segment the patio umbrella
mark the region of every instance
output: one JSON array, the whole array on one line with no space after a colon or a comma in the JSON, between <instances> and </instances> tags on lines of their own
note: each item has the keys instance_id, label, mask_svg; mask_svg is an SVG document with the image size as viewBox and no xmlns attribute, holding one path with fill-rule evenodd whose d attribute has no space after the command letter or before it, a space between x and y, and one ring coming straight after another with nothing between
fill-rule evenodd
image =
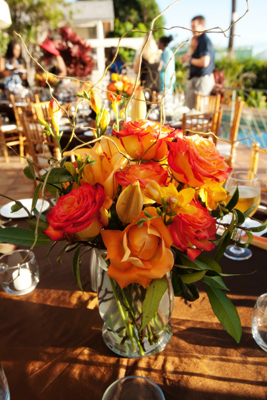
<instances>
[{"instance_id":1,"label":"patio umbrella","mask_svg":"<svg viewBox=\"0 0 267 400\"><path fill-rule=\"evenodd\" d=\"M8 28L11 24L12 23L11 19L10 12L8 4L4 0L0 0L0 29L4 29Z\"/></svg>"}]
</instances>

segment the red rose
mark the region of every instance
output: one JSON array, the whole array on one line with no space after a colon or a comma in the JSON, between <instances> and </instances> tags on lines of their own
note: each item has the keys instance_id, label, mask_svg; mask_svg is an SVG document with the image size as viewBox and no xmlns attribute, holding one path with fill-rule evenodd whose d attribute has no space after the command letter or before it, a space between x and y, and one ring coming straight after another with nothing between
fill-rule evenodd
<instances>
[{"instance_id":1,"label":"red rose","mask_svg":"<svg viewBox=\"0 0 267 400\"><path fill-rule=\"evenodd\" d=\"M175 217L173 223L168 226L173 240L174 245L182 251L187 253L191 260L194 260L201 252L201 250L211 250L216 246L208 239L213 239L216 232L216 228L215 219L213 219L207 210L197 201L192 201L190 204L196 207L196 212L192 214L183 214L181 213Z\"/></svg>"},{"instance_id":2,"label":"red rose","mask_svg":"<svg viewBox=\"0 0 267 400\"><path fill-rule=\"evenodd\" d=\"M47 219L50 225L44 232L54 241L61 240L65 234L75 234L79 232L77 239L82 241L86 237L92 237L96 236L104 225L101 221L103 217L101 210L105 200L105 194L104 189L101 184L91 185L84 183L80 188L74 189L68 194L59 198L55 207L51 210L47 216Z\"/></svg>"}]
</instances>

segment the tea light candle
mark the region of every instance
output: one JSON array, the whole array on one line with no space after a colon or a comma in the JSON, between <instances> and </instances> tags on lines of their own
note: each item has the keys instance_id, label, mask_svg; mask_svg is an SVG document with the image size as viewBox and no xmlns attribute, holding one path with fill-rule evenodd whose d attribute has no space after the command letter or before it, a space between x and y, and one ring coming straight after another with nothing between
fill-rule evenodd
<instances>
[{"instance_id":1,"label":"tea light candle","mask_svg":"<svg viewBox=\"0 0 267 400\"><path fill-rule=\"evenodd\" d=\"M18 269L12 273L12 279L14 279L14 280L13 284L15 289L19 291L27 289L32 285L32 278L30 270L29 270L25 268L20 268L20 270Z\"/></svg>"}]
</instances>

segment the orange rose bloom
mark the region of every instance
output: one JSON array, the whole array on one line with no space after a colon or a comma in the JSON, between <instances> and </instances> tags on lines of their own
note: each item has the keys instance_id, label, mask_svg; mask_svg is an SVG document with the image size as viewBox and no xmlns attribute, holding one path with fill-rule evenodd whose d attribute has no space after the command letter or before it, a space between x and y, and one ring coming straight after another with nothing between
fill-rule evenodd
<instances>
[{"instance_id":1,"label":"orange rose bloom","mask_svg":"<svg viewBox=\"0 0 267 400\"><path fill-rule=\"evenodd\" d=\"M198 201L193 201L189 204L197 208L194 214L183 214L181 213L175 217L173 223L168 226L175 246L182 251L187 253L191 260L194 260L201 252L201 250L211 250L216 246L208 239L215 239L216 228L215 219L212 218L207 209L202 206Z\"/></svg>"},{"instance_id":2,"label":"orange rose bloom","mask_svg":"<svg viewBox=\"0 0 267 400\"><path fill-rule=\"evenodd\" d=\"M132 283L139 283L145 288L151 283L153 279L159 279L172 269L174 261L170 247L172 244L172 239L170 233L161 218L151 219L144 223L142 227L138 227L135 222L142 218L146 218L142 211L140 216L123 231L111 230L102 230L101 235L107 250L107 257L110 261L110 265L108 269L108 275L117 281L121 288L123 288ZM157 215L155 208L149 207L145 209L153 216Z\"/></svg>"},{"instance_id":3,"label":"orange rose bloom","mask_svg":"<svg viewBox=\"0 0 267 400\"><path fill-rule=\"evenodd\" d=\"M166 156L168 151L166 142L172 140L175 136L175 129L168 126L164 126L157 122L146 120L133 121L123 123L124 130L118 131L113 130L113 133L119 137L125 149L130 156L135 159L152 160L150 159L161 160Z\"/></svg>"},{"instance_id":4,"label":"orange rose bloom","mask_svg":"<svg viewBox=\"0 0 267 400\"><path fill-rule=\"evenodd\" d=\"M177 142L168 143L169 151L168 162L173 174L178 181L188 184L193 187L197 187L201 186L206 182L212 179L218 182L221 182L227 178L231 168L226 163L215 146L213 142L198 135L187 137L177 138Z\"/></svg>"},{"instance_id":5,"label":"orange rose bloom","mask_svg":"<svg viewBox=\"0 0 267 400\"><path fill-rule=\"evenodd\" d=\"M164 170L162 166L154 162L150 162L145 164L133 165L131 167L121 171L115 172L115 176L118 182L122 186L127 186L136 181L139 181L141 189L145 188L146 184L152 180L157 182L160 185L165 185L168 178L168 172Z\"/></svg>"},{"instance_id":6,"label":"orange rose bloom","mask_svg":"<svg viewBox=\"0 0 267 400\"><path fill-rule=\"evenodd\" d=\"M102 220L101 208L105 201L105 195L103 187L99 184L93 185L86 183L77 189L74 189L68 194L59 198L55 207L51 210L47 216L47 219L50 225L44 232L48 236L54 241L62 240L65 234L76 234L78 240L81 233L81 240L92 237L97 236L102 227L108 223L108 219L105 221Z\"/></svg>"}]
</instances>

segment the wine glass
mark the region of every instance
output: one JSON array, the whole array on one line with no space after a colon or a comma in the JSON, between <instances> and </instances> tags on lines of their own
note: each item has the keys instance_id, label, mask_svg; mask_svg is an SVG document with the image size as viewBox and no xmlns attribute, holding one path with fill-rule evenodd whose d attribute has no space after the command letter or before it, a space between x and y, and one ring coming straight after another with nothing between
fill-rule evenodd
<instances>
[{"instance_id":1,"label":"wine glass","mask_svg":"<svg viewBox=\"0 0 267 400\"><path fill-rule=\"evenodd\" d=\"M251 172L239 171L235 172L230 172L225 188L229 193L227 200L228 202L238 186L239 194L239 198L238 202L235 207L237 209L244 213L246 211L256 202L256 205L252 212L247 217L251 217L256 211L260 203L261 195L260 181L258 175ZM245 260L251 257L252 253L250 249L246 248L241 248L234 244L227 247L224 255L229 258L235 260ZM237 232L235 240L238 242L240 239L242 231L240 228Z\"/></svg>"},{"instance_id":2,"label":"wine glass","mask_svg":"<svg viewBox=\"0 0 267 400\"><path fill-rule=\"evenodd\" d=\"M10 394L7 380L2 366L0 362L0 400L10 400Z\"/></svg>"}]
</instances>

